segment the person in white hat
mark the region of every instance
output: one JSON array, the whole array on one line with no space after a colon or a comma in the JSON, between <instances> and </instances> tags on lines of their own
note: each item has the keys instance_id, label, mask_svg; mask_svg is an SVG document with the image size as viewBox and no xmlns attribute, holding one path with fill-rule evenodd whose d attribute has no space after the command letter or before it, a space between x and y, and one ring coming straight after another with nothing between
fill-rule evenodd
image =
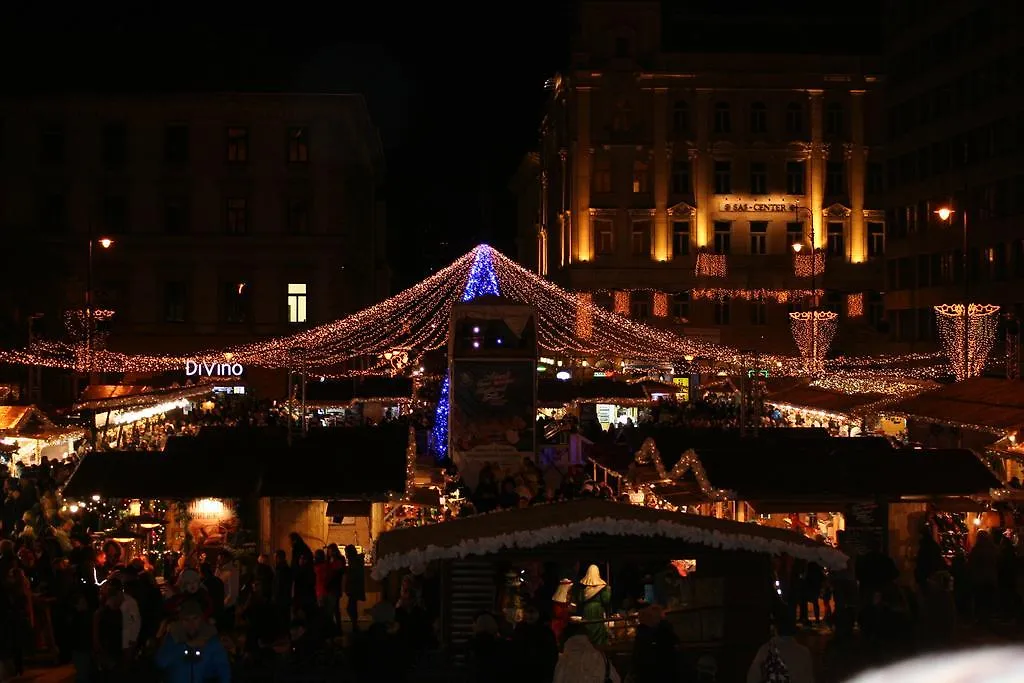
<instances>
[{"instance_id":1,"label":"person in white hat","mask_svg":"<svg viewBox=\"0 0 1024 683\"><path fill-rule=\"evenodd\" d=\"M552 608L551 627L557 642L561 643L565 628L568 624L570 619L572 603L571 602L570 591L573 585L573 581L567 578L563 578L555 592L552 599Z\"/></svg>"}]
</instances>

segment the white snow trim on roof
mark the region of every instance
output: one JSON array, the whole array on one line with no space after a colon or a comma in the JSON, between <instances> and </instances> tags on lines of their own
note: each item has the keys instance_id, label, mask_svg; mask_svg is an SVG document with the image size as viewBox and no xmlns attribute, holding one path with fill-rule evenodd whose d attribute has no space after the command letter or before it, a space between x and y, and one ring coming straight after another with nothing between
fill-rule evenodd
<instances>
[{"instance_id":1,"label":"white snow trim on roof","mask_svg":"<svg viewBox=\"0 0 1024 683\"><path fill-rule=\"evenodd\" d=\"M514 548L530 549L545 545L577 539L588 534L600 534L614 536L661 537L728 551L747 551L772 555L787 554L795 558L816 562L828 568L841 568L846 566L847 557L837 550L824 545L814 545L741 533L724 533L719 530L706 529L664 520L653 522L603 517L584 520L569 524L532 530L521 530L490 537L465 539L455 545L447 546L432 545L419 549L377 557L372 574L377 581L393 571L404 569L420 572L432 561L460 559L474 555L487 555Z\"/></svg>"}]
</instances>

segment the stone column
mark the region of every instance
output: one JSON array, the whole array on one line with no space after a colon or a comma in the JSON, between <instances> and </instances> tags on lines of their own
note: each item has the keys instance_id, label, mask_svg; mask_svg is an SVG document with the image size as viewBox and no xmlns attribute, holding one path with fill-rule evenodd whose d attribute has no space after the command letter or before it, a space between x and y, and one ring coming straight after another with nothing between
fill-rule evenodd
<instances>
[{"instance_id":1,"label":"stone column","mask_svg":"<svg viewBox=\"0 0 1024 683\"><path fill-rule=\"evenodd\" d=\"M567 203L568 187L569 187L567 169L568 150L562 147L559 151L561 189L560 193L559 218L559 267L564 267L567 263L569 252L570 238L568 234L569 224L570 207Z\"/></svg>"},{"instance_id":2,"label":"stone column","mask_svg":"<svg viewBox=\"0 0 1024 683\"><path fill-rule=\"evenodd\" d=\"M811 229L815 247L820 249L825 247L827 238L824 231L823 216L823 208L826 172L827 148L823 139L823 90L809 90L810 102L811 144L808 165L808 185L807 189L808 203L812 217Z\"/></svg>"},{"instance_id":3,"label":"stone column","mask_svg":"<svg viewBox=\"0 0 1024 683\"><path fill-rule=\"evenodd\" d=\"M866 158L867 152L864 139L864 90L851 90L851 118L852 128L851 143L848 147L848 160L849 194L852 212L849 228L850 233L847 237L849 261L853 263L863 263L867 258L867 243L866 224L864 216L864 205L866 178Z\"/></svg>"},{"instance_id":4,"label":"stone column","mask_svg":"<svg viewBox=\"0 0 1024 683\"><path fill-rule=\"evenodd\" d=\"M696 117L697 139L696 149L691 151L693 166L694 197L697 205L696 210L694 231L697 248L709 246L711 242L709 223L713 185L713 161L711 155L710 133L711 97L712 91L708 89L698 89L697 96Z\"/></svg>"},{"instance_id":5,"label":"stone column","mask_svg":"<svg viewBox=\"0 0 1024 683\"><path fill-rule=\"evenodd\" d=\"M571 260L585 262L593 260L594 244L590 211L590 200L592 169L591 134L591 100L589 87L578 87L576 91L577 111L576 121L577 125L575 146L573 182Z\"/></svg>"},{"instance_id":6,"label":"stone column","mask_svg":"<svg viewBox=\"0 0 1024 683\"><path fill-rule=\"evenodd\" d=\"M666 88L657 88L654 92L653 102L654 110L653 148L654 184L654 198L655 208L652 241L652 259L656 261L669 261L672 257L672 249L667 210L671 173L669 148L667 138L667 117Z\"/></svg>"}]
</instances>

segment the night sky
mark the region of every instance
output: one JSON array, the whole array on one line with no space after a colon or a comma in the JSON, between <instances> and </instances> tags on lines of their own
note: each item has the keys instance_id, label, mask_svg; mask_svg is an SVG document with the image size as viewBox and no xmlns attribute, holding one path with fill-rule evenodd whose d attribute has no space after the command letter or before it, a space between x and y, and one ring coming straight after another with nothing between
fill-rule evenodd
<instances>
[{"instance_id":1,"label":"night sky","mask_svg":"<svg viewBox=\"0 0 1024 683\"><path fill-rule=\"evenodd\" d=\"M414 3L379 0L366 6L353 2L283 3L18 3L27 7L0 13L0 74L5 91L149 92L198 90L360 92L366 96L384 145L387 165L386 194L394 290L406 287L483 240L515 254L515 203L507 186L523 154L536 143L545 94L543 81L568 63L569 39L578 0L520 0L514 3ZM877 16L877 0L866 0L857 7L807 0L760 1L665 0L669 20L666 41L683 36L696 49L690 14L725 12L733 30L712 32L720 39L708 47L722 49L768 41L767 49L792 49L824 34L833 48L842 31L778 29L781 14L833 19L836 13ZM754 15L743 27L735 14ZM851 31L862 40L865 32Z\"/></svg>"},{"instance_id":2,"label":"night sky","mask_svg":"<svg viewBox=\"0 0 1024 683\"><path fill-rule=\"evenodd\" d=\"M515 204L507 186L522 155L535 143L544 99L543 82L568 60L568 2L528 0L498 12L496 4L461 5L398 3L381 0L366 8L352 2L239 4L237 13L207 11L217 3L137 3L58 3L46 11L39 4L0 15L0 72L6 92L145 92L202 90L363 92L382 137L387 162L386 193L391 261L396 289L417 280L483 240L514 254ZM456 13L463 6L475 11Z\"/></svg>"}]
</instances>

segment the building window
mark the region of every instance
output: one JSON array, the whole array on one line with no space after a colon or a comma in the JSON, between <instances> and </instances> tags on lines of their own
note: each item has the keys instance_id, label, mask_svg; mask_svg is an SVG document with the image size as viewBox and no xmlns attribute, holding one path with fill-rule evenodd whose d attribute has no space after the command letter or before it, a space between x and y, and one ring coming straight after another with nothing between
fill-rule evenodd
<instances>
[{"instance_id":1,"label":"building window","mask_svg":"<svg viewBox=\"0 0 1024 683\"><path fill-rule=\"evenodd\" d=\"M766 313L766 304L762 301L753 301L750 303L751 325L766 325L767 316Z\"/></svg>"},{"instance_id":2,"label":"building window","mask_svg":"<svg viewBox=\"0 0 1024 683\"><path fill-rule=\"evenodd\" d=\"M786 133L794 135L798 135L804 133L804 110L802 105L796 102L792 102L787 106L786 113Z\"/></svg>"},{"instance_id":3,"label":"building window","mask_svg":"<svg viewBox=\"0 0 1024 683\"><path fill-rule=\"evenodd\" d=\"M731 183L731 161L714 161L714 188L716 194L728 194L732 192Z\"/></svg>"},{"instance_id":4,"label":"building window","mask_svg":"<svg viewBox=\"0 0 1024 683\"><path fill-rule=\"evenodd\" d=\"M828 290L826 294L823 306L824 310L840 315L843 302L843 295L841 292L834 290Z\"/></svg>"},{"instance_id":5,"label":"building window","mask_svg":"<svg viewBox=\"0 0 1024 683\"><path fill-rule=\"evenodd\" d=\"M672 194L688 194L691 188L690 181L690 162L683 160L674 160L672 164Z\"/></svg>"},{"instance_id":6,"label":"building window","mask_svg":"<svg viewBox=\"0 0 1024 683\"><path fill-rule=\"evenodd\" d=\"M44 127L41 132L39 154L40 152L40 161L44 164L61 164L65 161L66 149L66 137L64 127L57 125Z\"/></svg>"},{"instance_id":7,"label":"building window","mask_svg":"<svg viewBox=\"0 0 1024 683\"><path fill-rule=\"evenodd\" d=\"M635 221L632 226L632 231L631 250L633 256L645 256L649 257L651 253L651 226L650 221Z\"/></svg>"},{"instance_id":8,"label":"building window","mask_svg":"<svg viewBox=\"0 0 1024 683\"><path fill-rule=\"evenodd\" d=\"M247 128L243 127L229 127L227 130L227 136L226 159L229 163L234 163L243 164L248 162L249 133Z\"/></svg>"},{"instance_id":9,"label":"building window","mask_svg":"<svg viewBox=\"0 0 1024 683\"><path fill-rule=\"evenodd\" d=\"M752 162L750 165L750 191L754 194L767 194L767 165L763 162Z\"/></svg>"},{"instance_id":10,"label":"building window","mask_svg":"<svg viewBox=\"0 0 1024 683\"><path fill-rule=\"evenodd\" d=\"M185 283L180 281L174 281L165 283L164 290L163 317L164 322L173 323L182 323L186 321L187 294L187 288Z\"/></svg>"},{"instance_id":11,"label":"building window","mask_svg":"<svg viewBox=\"0 0 1024 683\"><path fill-rule=\"evenodd\" d=\"M675 318L686 319L690 316L690 292L683 292L674 295L672 302L672 313Z\"/></svg>"},{"instance_id":12,"label":"building window","mask_svg":"<svg viewBox=\"0 0 1024 683\"><path fill-rule=\"evenodd\" d=\"M247 200L243 198L229 198L226 202L226 216L225 229L228 234L244 234L248 232L249 226L249 218Z\"/></svg>"},{"instance_id":13,"label":"building window","mask_svg":"<svg viewBox=\"0 0 1024 683\"><path fill-rule=\"evenodd\" d=\"M674 105L672 115L673 129L675 133L680 134L689 131L689 113L688 104L684 101L677 101Z\"/></svg>"},{"instance_id":14,"label":"building window","mask_svg":"<svg viewBox=\"0 0 1024 683\"><path fill-rule=\"evenodd\" d=\"M309 137L308 128L304 126L297 126L288 129L288 161L291 163L307 163L309 160Z\"/></svg>"},{"instance_id":15,"label":"building window","mask_svg":"<svg viewBox=\"0 0 1024 683\"><path fill-rule=\"evenodd\" d=\"M106 196L102 202L102 228L105 233L116 235L123 234L128 231L128 213L127 200L121 196Z\"/></svg>"},{"instance_id":16,"label":"building window","mask_svg":"<svg viewBox=\"0 0 1024 683\"><path fill-rule=\"evenodd\" d=\"M714 253L719 254L729 254L731 246L731 222L725 221L714 221Z\"/></svg>"},{"instance_id":17,"label":"building window","mask_svg":"<svg viewBox=\"0 0 1024 683\"><path fill-rule=\"evenodd\" d=\"M719 301L714 304L714 321L716 325L730 325L730 302L726 301Z\"/></svg>"},{"instance_id":18,"label":"building window","mask_svg":"<svg viewBox=\"0 0 1024 683\"><path fill-rule=\"evenodd\" d=\"M184 234L189 232L189 210L188 203L185 199L174 198L166 201L164 205L164 231L168 234Z\"/></svg>"},{"instance_id":19,"label":"building window","mask_svg":"<svg viewBox=\"0 0 1024 683\"><path fill-rule=\"evenodd\" d=\"M244 323L249 321L250 286L246 281L224 282L222 292L222 310L224 323Z\"/></svg>"},{"instance_id":20,"label":"building window","mask_svg":"<svg viewBox=\"0 0 1024 683\"><path fill-rule=\"evenodd\" d=\"M826 185L825 194L828 196L839 196L846 194L845 173L845 164L842 162L828 162L826 169Z\"/></svg>"},{"instance_id":21,"label":"building window","mask_svg":"<svg viewBox=\"0 0 1024 683\"><path fill-rule=\"evenodd\" d=\"M786 232L786 243L787 249L791 250L792 246L798 243L802 244L804 240L805 228L804 223L800 222L788 222Z\"/></svg>"},{"instance_id":22,"label":"building window","mask_svg":"<svg viewBox=\"0 0 1024 683\"><path fill-rule=\"evenodd\" d=\"M688 255L690 251L690 225L689 221L673 221L673 256L678 257Z\"/></svg>"},{"instance_id":23,"label":"building window","mask_svg":"<svg viewBox=\"0 0 1024 683\"><path fill-rule=\"evenodd\" d=\"M885 239L884 224L877 222L869 222L867 226L868 238L868 253L869 257L879 257L884 255L885 251Z\"/></svg>"},{"instance_id":24,"label":"building window","mask_svg":"<svg viewBox=\"0 0 1024 683\"><path fill-rule=\"evenodd\" d=\"M632 51L632 45L630 40L626 37L619 36L615 38L615 54L616 58L625 59L631 57Z\"/></svg>"},{"instance_id":25,"label":"building window","mask_svg":"<svg viewBox=\"0 0 1024 683\"><path fill-rule=\"evenodd\" d=\"M649 313L650 303L646 296L642 297L635 293L631 298L631 317L635 319L645 319L649 317Z\"/></svg>"},{"instance_id":26,"label":"building window","mask_svg":"<svg viewBox=\"0 0 1024 683\"><path fill-rule=\"evenodd\" d=\"M714 133L727 134L731 132L731 111L728 103L720 102L715 105L714 112Z\"/></svg>"},{"instance_id":27,"label":"building window","mask_svg":"<svg viewBox=\"0 0 1024 683\"><path fill-rule=\"evenodd\" d=\"M635 160L633 166L633 170L632 185L634 193L645 193L649 191L649 168L648 164L639 160Z\"/></svg>"},{"instance_id":28,"label":"building window","mask_svg":"<svg viewBox=\"0 0 1024 683\"><path fill-rule=\"evenodd\" d=\"M595 165L593 180L593 192L597 194L611 193L612 189L612 171L610 159L598 159Z\"/></svg>"},{"instance_id":29,"label":"building window","mask_svg":"<svg viewBox=\"0 0 1024 683\"><path fill-rule=\"evenodd\" d=\"M750 221L750 254L761 255L767 254L767 237L768 221Z\"/></svg>"},{"instance_id":30,"label":"building window","mask_svg":"<svg viewBox=\"0 0 1024 683\"><path fill-rule=\"evenodd\" d=\"M101 137L101 154L104 165L111 167L119 167L124 165L127 159L127 129L124 123L111 123L103 126Z\"/></svg>"},{"instance_id":31,"label":"building window","mask_svg":"<svg viewBox=\"0 0 1024 683\"><path fill-rule=\"evenodd\" d=\"M307 323L307 284L303 283L289 283L287 286L287 292L288 318L289 323Z\"/></svg>"},{"instance_id":32,"label":"building window","mask_svg":"<svg viewBox=\"0 0 1024 683\"><path fill-rule=\"evenodd\" d=\"M164 136L164 157L165 163L172 164L183 164L188 162L189 158L189 129L187 125L183 124L170 124L165 127Z\"/></svg>"},{"instance_id":33,"label":"building window","mask_svg":"<svg viewBox=\"0 0 1024 683\"><path fill-rule=\"evenodd\" d=\"M829 257L837 258L844 256L845 252L844 245L844 224L837 222L829 222L827 225L827 253Z\"/></svg>"},{"instance_id":34,"label":"building window","mask_svg":"<svg viewBox=\"0 0 1024 683\"><path fill-rule=\"evenodd\" d=\"M42 230L51 233L57 233L64 232L68 227L67 204L64 195L58 194L46 194L39 199L37 212L39 224Z\"/></svg>"},{"instance_id":35,"label":"building window","mask_svg":"<svg viewBox=\"0 0 1024 683\"><path fill-rule=\"evenodd\" d=\"M599 220L595 222L597 241L596 250L598 255L608 255L613 253L614 246L613 233L613 225L612 221L606 220Z\"/></svg>"},{"instance_id":36,"label":"building window","mask_svg":"<svg viewBox=\"0 0 1024 683\"><path fill-rule=\"evenodd\" d=\"M842 106L838 103L831 103L826 107L825 116L825 131L827 135L834 136L842 136L844 129L844 114Z\"/></svg>"},{"instance_id":37,"label":"building window","mask_svg":"<svg viewBox=\"0 0 1024 683\"><path fill-rule=\"evenodd\" d=\"M866 314L871 325L877 328L884 319L884 301L882 295L878 292L868 292Z\"/></svg>"},{"instance_id":38,"label":"building window","mask_svg":"<svg viewBox=\"0 0 1024 683\"><path fill-rule=\"evenodd\" d=\"M287 201L287 212L286 221L287 229L290 234L296 235L307 234L310 228L310 216L309 203L301 199L292 199Z\"/></svg>"},{"instance_id":39,"label":"building window","mask_svg":"<svg viewBox=\"0 0 1024 683\"><path fill-rule=\"evenodd\" d=\"M866 176L866 192L870 194L876 194L884 192L884 168L883 164L877 162L867 163Z\"/></svg>"},{"instance_id":40,"label":"building window","mask_svg":"<svg viewBox=\"0 0 1024 683\"><path fill-rule=\"evenodd\" d=\"M612 127L613 131L618 132L627 132L631 130L632 110L628 100L619 100L616 104L613 116Z\"/></svg>"},{"instance_id":41,"label":"building window","mask_svg":"<svg viewBox=\"0 0 1024 683\"><path fill-rule=\"evenodd\" d=\"M802 161L790 161L786 163L786 182L787 194L796 195L805 195L805 186L806 164Z\"/></svg>"},{"instance_id":42,"label":"building window","mask_svg":"<svg viewBox=\"0 0 1024 683\"><path fill-rule=\"evenodd\" d=\"M768 114L766 105L760 102L756 102L751 105L750 114L750 132L754 134L763 134L767 132L768 124L767 125Z\"/></svg>"}]
</instances>

